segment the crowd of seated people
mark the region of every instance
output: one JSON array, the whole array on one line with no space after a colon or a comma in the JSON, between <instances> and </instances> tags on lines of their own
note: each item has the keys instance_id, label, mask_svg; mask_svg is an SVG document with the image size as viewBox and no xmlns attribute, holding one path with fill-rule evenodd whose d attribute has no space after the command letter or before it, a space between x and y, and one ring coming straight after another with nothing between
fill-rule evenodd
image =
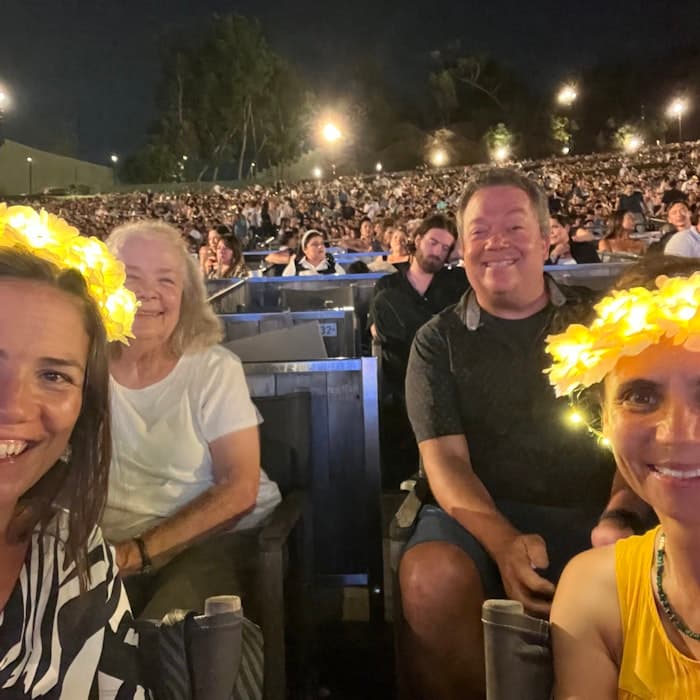
<instances>
[{"instance_id":1,"label":"crowd of seated people","mask_svg":"<svg viewBox=\"0 0 700 700\"><path fill-rule=\"evenodd\" d=\"M92 510L78 524L69 520L67 562L81 574L86 548L100 550L108 580L118 565L135 616L159 617L172 608L200 609L208 595L244 591L245 567L254 554L254 532L281 497L261 468L256 414L238 358L219 347L220 325L206 302L204 279L243 276L241 248L280 235L281 249L267 255L285 276L336 275L346 272L326 249L332 242L359 253L386 252L387 275L377 283L370 319L373 335L382 343L390 389L411 427L433 495L420 512L399 569L402 609L399 648L409 685L418 698L482 698L485 689L481 605L486 597L508 597L522 602L528 612L547 618L562 569L580 552L638 534L651 522L648 502L655 508L663 529L643 544L662 552L653 594L666 632L658 643L695 693L698 670L672 654L698 659L693 631L698 623L673 565L693 573L693 559L683 548L694 535L691 506L672 488L650 487L627 455L624 409L653 383L671 408L633 408L651 427L676 421L679 428L666 440L677 452L654 452L670 480L697 464L692 397L683 395L684 382L696 384L694 349L668 350L671 361L649 355L629 393L615 403L604 401L615 459L584 432L570 435L560 428L567 399L556 397L545 375L545 337L589 318L594 298L588 290L558 285L544 273L544 264L586 264L602 253L645 254L638 218L666 217L677 232L665 243L666 252L694 256L698 150L648 149L634 159L610 156L522 163L512 169L470 169L288 187L181 196L131 195L139 204L122 217L107 196L99 202L110 232L97 230L126 271L126 286L139 302L129 346L105 345L96 376L93 354L103 331L84 322L88 338L76 330L64 348L41 350L41 361L62 352L77 355L75 388L101 381L111 400L96 413L110 424L87 438L106 441L111 432L111 448L97 445L102 472L85 477L104 484L109 463L110 494L98 490ZM32 444L33 471L6 490L4 548L11 565L0 598L21 619L26 592L21 584L27 552L46 546L44 524L64 492L54 487L43 512L24 507L53 473L60 488L72 482L58 463L88 403L61 404L62 431L42 460ZM575 558L564 577L565 589L555 603L559 650L557 698L577 698L590 680L582 678L579 650L593 663L601 654L587 635L612 634L617 646L606 644L606 688L613 698L624 678L622 631L591 615L586 628L566 581L582 569L597 577L609 598L615 561L637 555L617 546L606 555ZM141 697L137 676L104 679L97 661L82 682L121 689L121 697ZM17 395L4 391L6 451L27 438L7 427L22 421ZM118 582L110 618L100 619L106 654L116 617L129 618L129 606ZM60 295L47 305L52 315L79 327L74 308ZM0 284L10 325L24 308L11 302L15 282ZM19 338L0 358L36 363ZM75 295L49 268L40 283ZM69 216L73 199L36 202ZM11 677L0 668L0 688L12 687L23 668ZM106 541L114 546L115 562L95 525L106 501L101 523ZM24 262L12 260L7 277L21 278ZM631 681L623 698L645 697ZM681 368L658 379L659 365ZM609 384L618 387L622 370L615 367ZM52 325L31 307L26 317ZM667 592L681 614L668 614ZM695 264L691 259L677 274L689 275ZM662 673L646 687L670 682ZM464 267L445 267L454 254ZM664 551L669 572L662 590ZM3 625L3 658L10 647Z\"/></svg>"}]
</instances>

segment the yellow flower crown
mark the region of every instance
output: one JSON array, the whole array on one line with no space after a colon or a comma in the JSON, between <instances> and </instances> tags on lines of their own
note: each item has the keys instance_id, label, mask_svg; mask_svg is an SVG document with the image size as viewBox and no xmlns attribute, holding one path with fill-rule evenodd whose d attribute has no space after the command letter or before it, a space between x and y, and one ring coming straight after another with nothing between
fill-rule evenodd
<instances>
[{"instance_id":1,"label":"yellow flower crown","mask_svg":"<svg viewBox=\"0 0 700 700\"><path fill-rule=\"evenodd\" d=\"M691 351L700 351L700 271L688 277L675 277L659 276L655 281L657 289L653 290L637 287L626 290L614 291L595 306L596 318L588 327L578 324L571 324L564 333L548 336L546 350L554 360L552 366L546 370L557 396L564 396L575 390L588 387L601 381L615 366L622 357L637 355L648 347L666 339Z\"/></svg>"},{"instance_id":2,"label":"yellow flower crown","mask_svg":"<svg viewBox=\"0 0 700 700\"><path fill-rule=\"evenodd\" d=\"M19 247L27 249L34 254L53 263L61 269L74 269L80 272L84 278L90 295L97 303L108 341L120 341L128 345L128 338L133 336L131 330L138 304L135 295L124 287L125 273L123 264L114 257L103 242L93 237L84 237L64 220L43 210L36 212L33 208L22 206L10 206L0 202L0 248Z\"/></svg>"}]
</instances>

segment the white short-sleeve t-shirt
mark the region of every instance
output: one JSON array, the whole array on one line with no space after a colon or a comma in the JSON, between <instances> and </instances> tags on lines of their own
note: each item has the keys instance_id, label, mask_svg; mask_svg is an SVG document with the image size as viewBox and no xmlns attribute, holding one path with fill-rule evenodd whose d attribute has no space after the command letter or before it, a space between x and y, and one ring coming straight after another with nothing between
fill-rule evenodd
<instances>
[{"instance_id":1,"label":"white short-sleeve t-shirt","mask_svg":"<svg viewBox=\"0 0 700 700\"><path fill-rule=\"evenodd\" d=\"M198 353L183 355L174 368L164 379L143 389L129 389L110 379L113 454L110 469L108 499L101 527L109 540L116 542L133 537L156 525L214 485L210 443L224 435L257 425L262 421L251 400L240 360L230 351L220 346L214 346ZM277 487L262 470L256 508L236 525L237 531L258 525L282 499Z\"/></svg>"}]
</instances>

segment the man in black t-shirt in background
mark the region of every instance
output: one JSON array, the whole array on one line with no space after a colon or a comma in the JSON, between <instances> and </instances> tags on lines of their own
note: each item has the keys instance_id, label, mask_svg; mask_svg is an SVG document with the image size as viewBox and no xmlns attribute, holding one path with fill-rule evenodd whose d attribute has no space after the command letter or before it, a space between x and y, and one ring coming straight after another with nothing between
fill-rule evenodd
<instances>
[{"instance_id":1,"label":"man in black t-shirt in background","mask_svg":"<svg viewBox=\"0 0 700 700\"><path fill-rule=\"evenodd\" d=\"M647 509L617 475L610 495L614 469L611 457L584 431L569 431L565 426L567 399L556 399L542 370L549 364L544 353L545 336L587 315L591 303L589 290L561 287L542 273L550 236L546 195L536 184L511 169L486 171L466 188L457 210L465 268L472 287L457 304L434 317L418 331L410 355L406 383L406 404L435 502L423 507L398 569L404 620L400 638L401 666L413 675L410 684L420 698L440 700L484 698L484 664L481 607L487 597L507 597L522 602L528 612L547 618L555 583L567 560L590 545L608 544L635 531Z\"/></svg>"},{"instance_id":2,"label":"man in black t-shirt in background","mask_svg":"<svg viewBox=\"0 0 700 700\"><path fill-rule=\"evenodd\" d=\"M457 302L469 286L463 268L449 269L445 267L457 239L457 228L453 219L441 214L435 214L422 220L414 233L415 251L408 264L403 264L397 272L380 278L377 282L369 316L370 330L380 347L382 374L382 391L381 395L382 425L383 483L386 488L392 488L416 472L418 465L418 454L406 413L404 391L406 368L412 341L421 326L446 307Z\"/></svg>"}]
</instances>

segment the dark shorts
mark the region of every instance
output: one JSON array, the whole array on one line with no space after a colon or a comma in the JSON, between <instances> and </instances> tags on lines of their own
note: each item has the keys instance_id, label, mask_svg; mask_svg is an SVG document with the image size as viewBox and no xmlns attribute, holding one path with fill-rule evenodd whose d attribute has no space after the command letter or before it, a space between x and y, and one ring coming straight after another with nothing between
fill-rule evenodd
<instances>
[{"instance_id":1,"label":"dark shorts","mask_svg":"<svg viewBox=\"0 0 700 700\"><path fill-rule=\"evenodd\" d=\"M501 501L496 503L498 510L519 530L525 534L539 534L545 540L550 564L549 568L540 573L555 584L558 580L566 563L577 554L591 547L590 536L592 528L597 524L599 514L587 513L572 509ZM424 505L419 513L414 531L406 544L405 551L418 544L437 541L448 542L461 548L474 562L480 575L486 598L504 598L505 594L497 566L479 542L453 518L436 505Z\"/></svg>"}]
</instances>

